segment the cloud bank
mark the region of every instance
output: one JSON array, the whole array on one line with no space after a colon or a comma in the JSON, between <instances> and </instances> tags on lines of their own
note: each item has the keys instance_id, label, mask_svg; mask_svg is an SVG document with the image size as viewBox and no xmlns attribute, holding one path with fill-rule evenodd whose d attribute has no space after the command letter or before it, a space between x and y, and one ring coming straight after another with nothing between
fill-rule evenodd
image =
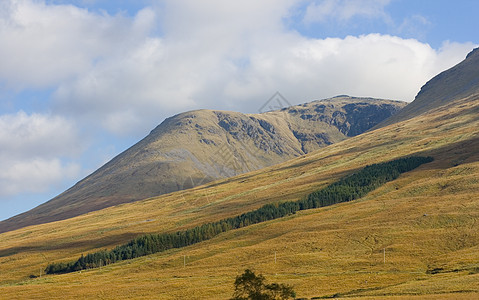
<instances>
[{"instance_id":1,"label":"cloud bank","mask_svg":"<svg viewBox=\"0 0 479 300\"><path fill-rule=\"evenodd\" d=\"M22 111L16 114L0 116L0 163L2 167L0 171L0 198L14 195L18 193L38 193L48 191L51 186L68 179L74 178L80 174L80 165L73 163L63 163L61 157L78 155L82 148L79 144L79 139L75 129L65 119L58 117L52 117L36 114L28 115Z\"/></svg>"}]
</instances>

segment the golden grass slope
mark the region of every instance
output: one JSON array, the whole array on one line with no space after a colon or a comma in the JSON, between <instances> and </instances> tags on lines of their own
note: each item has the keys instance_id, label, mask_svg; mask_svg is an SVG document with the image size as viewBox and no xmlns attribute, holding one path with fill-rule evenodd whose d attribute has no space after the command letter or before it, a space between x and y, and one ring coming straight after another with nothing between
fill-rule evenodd
<instances>
[{"instance_id":1,"label":"golden grass slope","mask_svg":"<svg viewBox=\"0 0 479 300\"><path fill-rule=\"evenodd\" d=\"M247 267L253 268L271 281L293 284L299 297L313 298L322 296L355 297L370 299L477 299L479 295L479 233L477 229L479 213L479 97L475 95L448 104L425 115L360 135L282 164L188 190L106 209L59 222L34 226L0 234L0 294L7 299L66 299L70 298L101 299L133 298L138 299L227 299L232 295L234 278ZM292 216L228 232L208 241L182 249L177 249L88 271L30 279L29 274L37 275L49 262L76 259L83 253L113 247L141 233L172 231L239 214L256 208L266 203L296 199L368 164L389 160L411 154L433 156L436 160L402 176L376 190L361 200L319 209L304 211Z\"/></svg>"}]
</instances>

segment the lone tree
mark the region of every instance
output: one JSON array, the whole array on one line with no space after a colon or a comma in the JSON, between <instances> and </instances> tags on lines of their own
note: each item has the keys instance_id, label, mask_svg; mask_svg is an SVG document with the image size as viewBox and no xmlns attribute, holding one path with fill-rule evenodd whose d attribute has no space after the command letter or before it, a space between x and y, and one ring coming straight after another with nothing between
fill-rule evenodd
<instances>
[{"instance_id":1,"label":"lone tree","mask_svg":"<svg viewBox=\"0 0 479 300\"><path fill-rule=\"evenodd\" d=\"M266 284L266 279L261 274L257 275L249 269L246 269L242 275L237 276L234 284L235 286L235 291L231 300L281 300L294 299L296 295L292 287L288 285L275 283Z\"/></svg>"}]
</instances>

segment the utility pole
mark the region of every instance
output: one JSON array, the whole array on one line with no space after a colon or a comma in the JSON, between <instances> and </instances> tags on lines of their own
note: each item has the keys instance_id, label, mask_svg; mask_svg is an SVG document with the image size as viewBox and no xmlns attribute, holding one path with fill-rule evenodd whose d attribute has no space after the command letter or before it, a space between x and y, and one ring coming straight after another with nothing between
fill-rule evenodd
<instances>
[{"instance_id":1,"label":"utility pole","mask_svg":"<svg viewBox=\"0 0 479 300\"><path fill-rule=\"evenodd\" d=\"M276 272L275 273L276 277L278 275L277 270L277 265L276 267L277 259L277 253L275 250L274 257L274 265L275 263L274 268Z\"/></svg>"},{"instance_id":2,"label":"utility pole","mask_svg":"<svg viewBox=\"0 0 479 300\"><path fill-rule=\"evenodd\" d=\"M385 252L385 247L383 250L383 263L385 264L386 263Z\"/></svg>"},{"instance_id":3,"label":"utility pole","mask_svg":"<svg viewBox=\"0 0 479 300\"><path fill-rule=\"evenodd\" d=\"M184 269L186 266L186 255L184 255Z\"/></svg>"}]
</instances>

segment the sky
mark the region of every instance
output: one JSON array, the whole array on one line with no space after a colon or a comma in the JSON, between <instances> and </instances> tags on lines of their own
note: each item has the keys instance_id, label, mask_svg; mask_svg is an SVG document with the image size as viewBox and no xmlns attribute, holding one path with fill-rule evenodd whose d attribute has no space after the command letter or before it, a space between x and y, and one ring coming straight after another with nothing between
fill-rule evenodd
<instances>
[{"instance_id":1,"label":"sky","mask_svg":"<svg viewBox=\"0 0 479 300\"><path fill-rule=\"evenodd\" d=\"M479 1L473 0L242 0L0 0L0 167L0 220L19 214L53 198L144 137L167 117L186 111L204 108L256 113L277 91L293 105L342 94L408 101L412 101L422 85L435 75L461 61L479 42L476 23Z\"/></svg>"}]
</instances>

